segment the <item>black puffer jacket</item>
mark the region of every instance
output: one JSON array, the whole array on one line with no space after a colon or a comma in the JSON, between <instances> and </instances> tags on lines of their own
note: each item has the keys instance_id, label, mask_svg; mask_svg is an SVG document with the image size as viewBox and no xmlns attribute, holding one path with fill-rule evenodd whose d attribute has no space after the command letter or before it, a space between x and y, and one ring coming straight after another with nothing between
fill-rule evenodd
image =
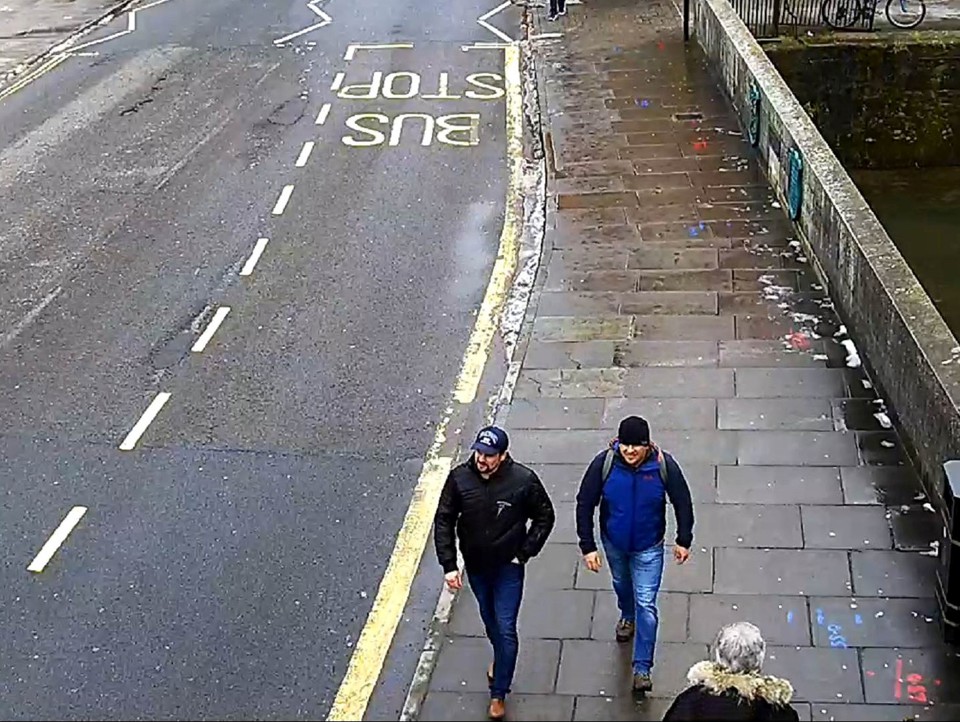
<instances>
[{"instance_id":1,"label":"black puffer jacket","mask_svg":"<svg viewBox=\"0 0 960 722\"><path fill-rule=\"evenodd\" d=\"M799 720L798 712L790 705L793 694L792 685L786 680L768 675L731 673L713 662L703 661L693 666L687 675L691 686L679 694L663 718L664 722L699 721L733 721L794 722Z\"/></svg>"},{"instance_id":2,"label":"black puffer jacket","mask_svg":"<svg viewBox=\"0 0 960 722\"><path fill-rule=\"evenodd\" d=\"M490 479L484 479L477 470L472 457L450 471L441 495L434 524L434 534L437 557L445 572L457 570L457 536L467 570L493 567L510 562L515 558L523 564L541 551L555 523L555 512L551 501L537 474L508 456Z\"/></svg>"}]
</instances>

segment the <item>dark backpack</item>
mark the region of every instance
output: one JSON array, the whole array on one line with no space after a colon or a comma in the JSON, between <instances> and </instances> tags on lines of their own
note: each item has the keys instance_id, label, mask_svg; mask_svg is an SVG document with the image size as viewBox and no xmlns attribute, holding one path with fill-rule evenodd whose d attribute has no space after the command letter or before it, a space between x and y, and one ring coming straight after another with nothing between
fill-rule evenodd
<instances>
[{"instance_id":1,"label":"dark backpack","mask_svg":"<svg viewBox=\"0 0 960 722\"><path fill-rule=\"evenodd\" d=\"M615 457L616 451L611 448L606 451L602 469L602 483L605 483L610 473ZM668 474L665 456L661 450L657 447L656 451L659 464L659 471L662 482L666 485Z\"/></svg>"}]
</instances>

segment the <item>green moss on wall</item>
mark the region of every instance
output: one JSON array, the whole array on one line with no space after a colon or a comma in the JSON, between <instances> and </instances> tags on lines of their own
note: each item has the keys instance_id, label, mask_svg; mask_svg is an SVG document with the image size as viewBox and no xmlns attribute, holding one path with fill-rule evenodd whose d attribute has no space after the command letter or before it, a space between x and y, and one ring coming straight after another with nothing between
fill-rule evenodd
<instances>
[{"instance_id":1,"label":"green moss on wall","mask_svg":"<svg viewBox=\"0 0 960 722\"><path fill-rule=\"evenodd\" d=\"M766 47L768 55L843 163L850 168L882 169L912 167L960 166L960 31L915 31L880 35L842 34L787 41Z\"/></svg>"}]
</instances>

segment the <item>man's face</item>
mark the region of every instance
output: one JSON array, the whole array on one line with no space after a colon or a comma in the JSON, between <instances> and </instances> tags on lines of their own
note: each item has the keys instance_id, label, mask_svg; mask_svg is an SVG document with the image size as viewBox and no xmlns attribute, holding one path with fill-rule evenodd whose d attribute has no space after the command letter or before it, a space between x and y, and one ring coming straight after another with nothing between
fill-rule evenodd
<instances>
[{"instance_id":1,"label":"man's face","mask_svg":"<svg viewBox=\"0 0 960 722\"><path fill-rule=\"evenodd\" d=\"M621 443L619 447L621 454L626 462L631 465L637 465L645 459L649 451L649 444L630 445Z\"/></svg>"},{"instance_id":2,"label":"man's face","mask_svg":"<svg viewBox=\"0 0 960 722\"><path fill-rule=\"evenodd\" d=\"M476 449L474 452L475 463L481 474L492 475L499 467L507 454L486 454Z\"/></svg>"}]
</instances>

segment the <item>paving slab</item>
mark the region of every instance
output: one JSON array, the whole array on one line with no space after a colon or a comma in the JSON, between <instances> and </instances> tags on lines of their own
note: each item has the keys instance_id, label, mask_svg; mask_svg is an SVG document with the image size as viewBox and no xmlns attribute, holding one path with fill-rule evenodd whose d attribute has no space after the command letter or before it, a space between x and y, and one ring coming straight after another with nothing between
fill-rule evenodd
<instances>
[{"instance_id":1,"label":"paving slab","mask_svg":"<svg viewBox=\"0 0 960 722\"><path fill-rule=\"evenodd\" d=\"M629 695L632 681L631 662L633 645L614 642L572 640L564 642L556 688L558 694L592 696L616 695L620 696ZM657 645L652 673L654 689L650 697L672 698L686 686L686 673L693 664L707 658L707 646L703 644L665 642Z\"/></svg>"},{"instance_id":2,"label":"paving slab","mask_svg":"<svg viewBox=\"0 0 960 722\"><path fill-rule=\"evenodd\" d=\"M664 367L716 367L719 362L717 342L706 340L692 341L688 340L678 341L631 340L617 343L613 365L625 368Z\"/></svg>"},{"instance_id":3,"label":"paving slab","mask_svg":"<svg viewBox=\"0 0 960 722\"><path fill-rule=\"evenodd\" d=\"M881 507L861 506L838 506L815 505L801 507L805 548L843 549L876 549L880 550L892 548L892 534L885 510Z\"/></svg>"},{"instance_id":4,"label":"paving slab","mask_svg":"<svg viewBox=\"0 0 960 722\"><path fill-rule=\"evenodd\" d=\"M688 626L690 611L690 594L664 591L658 598L659 627L658 639L665 642L684 642L688 640ZM590 638L597 641L615 641L615 626L620 617L615 594L609 590L595 592L595 600L592 624L590 630Z\"/></svg>"},{"instance_id":5,"label":"paving slab","mask_svg":"<svg viewBox=\"0 0 960 722\"><path fill-rule=\"evenodd\" d=\"M858 654L854 649L831 649L808 647L782 647L768 646L764 668L767 673L788 678L794 686L796 700L815 703L828 702L864 702L864 694Z\"/></svg>"},{"instance_id":6,"label":"paving slab","mask_svg":"<svg viewBox=\"0 0 960 722\"><path fill-rule=\"evenodd\" d=\"M568 368L575 369L595 367L612 367L614 358L615 342L611 341L567 342L553 342L531 341L523 358L524 367L528 369L557 369Z\"/></svg>"},{"instance_id":7,"label":"paving slab","mask_svg":"<svg viewBox=\"0 0 960 722\"><path fill-rule=\"evenodd\" d=\"M779 504L740 504L736 505L699 503L695 511L696 519L696 537L699 542L708 546L725 547L802 548L804 544L804 530L801 525L800 509L796 506Z\"/></svg>"},{"instance_id":8,"label":"paving slab","mask_svg":"<svg viewBox=\"0 0 960 722\"><path fill-rule=\"evenodd\" d=\"M689 639L696 642L712 643L720 627L726 624L741 621L750 621L758 626L768 644L809 646L811 642L807 598L802 596L750 595L710 594L706 595L691 595L690 604Z\"/></svg>"},{"instance_id":9,"label":"paving slab","mask_svg":"<svg viewBox=\"0 0 960 722\"><path fill-rule=\"evenodd\" d=\"M917 553L890 551L851 551L851 568L853 583L853 592L859 596L930 597L934 595L937 559Z\"/></svg>"},{"instance_id":10,"label":"paving slab","mask_svg":"<svg viewBox=\"0 0 960 722\"><path fill-rule=\"evenodd\" d=\"M841 595L850 593L850 574L846 552L831 550L772 550L741 548L717 548L716 553L716 566L715 591L719 593L738 594L807 595Z\"/></svg>"},{"instance_id":11,"label":"paving slab","mask_svg":"<svg viewBox=\"0 0 960 722\"><path fill-rule=\"evenodd\" d=\"M814 644L818 646L837 648L862 647L940 647L942 642L937 622L938 613L935 600L927 598L917 598L813 597L810 601L811 622Z\"/></svg>"},{"instance_id":12,"label":"paving slab","mask_svg":"<svg viewBox=\"0 0 960 722\"><path fill-rule=\"evenodd\" d=\"M813 398L763 399L746 398L734 398L719 400L717 423L719 429L768 430L811 430L832 431L834 427L832 409L828 400Z\"/></svg>"},{"instance_id":13,"label":"paving slab","mask_svg":"<svg viewBox=\"0 0 960 722\"><path fill-rule=\"evenodd\" d=\"M868 648L861 651L866 702L885 704L960 704L960 687L955 682L960 676L960 659L952 649L918 649Z\"/></svg>"},{"instance_id":14,"label":"paving slab","mask_svg":"<svg viewBox=\"0 0 960 722\"><path fill-rule=\"evenodd\" d=\"M744 503L773 504L838 504L843 502L840 473L839 469L834 467L790 466L758 466L740 465L717 467L717 497L719 503L740 504Z\"/></svg>"},{"instance_id":15,"label":"paving slab","mask_svg":"<svg viewBox=\"0 0 960 722\"><path fill-rule=\"evenodd\" d=\"M631 414L641 414L649 423L653 434L659 435L662 431L681 430L708 430L712 431L717 429L717 400L699 398L695 399L675 398L670 399L648 398L615 398L604 400L601 424L604 428L616 429L622 419Z\"/></svg>"},{"instance_id":16,"label":"paving slab","mask_svg":"<svg viewBox=\"0 0 960 722\"><path fill-rule=\"evenodd\" d=\"M419 719L440 722L450 722L466 720L487 720L487 709L490 699L489 693L457 692L436 692L429 695L420 711ZM527 720L534 722L553 722L557 720L572 720L574 713L574 697L551 694L516 694L510 696L510 711L512 719Z\"/></svg>"},{"instance_id":17,"label":"paving slab","mask_svg":"<svg viewBox=\"0 0 960 722\"><path fill-rule=\"evenodd\" d=\"M518 430L543 429L580 429L593 430L602 425L605 408L604 399L565 399L545 398L543 399L518 399L511 403L507 420L510 427L516 434Z\"/></svg>"},{"instance_id":18,"label":"paving slab","mask_svg":"<svg viewBox=\"0 0 960 722\"><path fill-rule=\"evenodd\" d=\"M486 671L492 659L492 648L485 638L451 636L443 642L431 680L431 688L436 691L453 692L489 692ZM545 694L554 692L557 666L560 654L561 641L555 640L523 639L520 643L520 650L513 687L515 693Z\"/></svg>"},{"instance_id":19,"label":"paving slab","mask_svg":"<svg viewBox=\"0 0 960 722\"><path fill-rule=\"evenodd\" d=\"M844 500L846 504L880 504L893 506L908 505L923 501L927 498L922 492L919 479L912 467L904 465L895 467L859 466L843 467L840 471Z\"/></svg>"}]
</instances>

